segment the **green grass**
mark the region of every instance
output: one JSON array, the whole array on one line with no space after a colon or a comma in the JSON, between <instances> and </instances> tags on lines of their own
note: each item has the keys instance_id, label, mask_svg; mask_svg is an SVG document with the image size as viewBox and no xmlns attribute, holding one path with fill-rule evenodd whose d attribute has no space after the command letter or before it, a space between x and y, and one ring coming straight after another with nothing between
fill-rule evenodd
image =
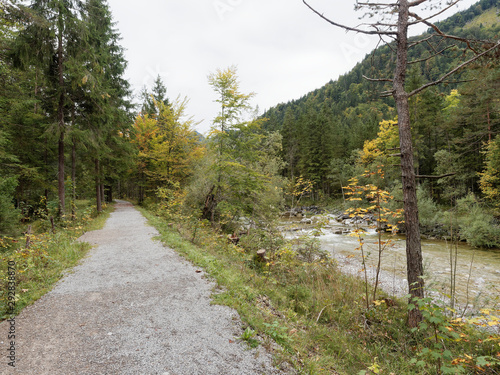
<instances>
[{"instance_id":1,"label":"green grass","mask_svg":"<svg viewBox=\"0 0 500 375\"><path fill-rule=\"evenodd\" d=\"M214 235L211 229L198 224L195 237L189 225L171 224L147 211L141 211L159 231L161 240L211 275L220 288L214 294L214 303L230 306L238 311L248 331L241 336L243 340L253 344L256 335L264 338L264 345L274 349L277 364L290 363L302 374L399 374L437 374L438 361L430 355L417 355L432 345L432 325L422 331L413 332L406 325L407 303L391 300L367 307L364 299L365 287L361 280L342 274L332 261L309 263L299 263L291 250L280 250L264 264L257 261L253 253L227 243L226 237ZM488 336L468 329L453 326L469 339L457 343L445 341L446 348L451 350L455 358L465 358L464 353L473 356L495 355L500 349L494 340L485 344L480 343ZM411 363L412 358L422 367ZM279 345L277 351L273 341ZM438 353L445 351L439 348Z\"/></svg>"},{"instance_id":2,"label":"green grass","mask_svg":"<svg viewBox=\"0 0 500 375\"><path fill-rule=\"evenodd\" d=\"M4 320L10 316L19 314L23 308L32 304L50 290L63 276L65 271L75 266L88 252L90 245L75 241L85 232L102 228L113 209L112 205L108 206L103 213L98 215L88 201L79 201L77 208L77 220L57 223L55 233L51 233L51 222L39 220L31 224L33 232L29 235L30 246L26 249L26 239L28 234L16 239L12 238L4 239L3 243L10 242L10 247L0 252L0 278L2 285L0 292L0 320ZM14 312L7 309L8 263L15 261L15 286L16 300Z\"/></svg>"},{"instance_id":3,"label":"green grass","mask_svg":"<svg viewBox=\"0 0 500 375\"><path fill-rule=\"evenodd\" d=\"M485 28L496 26L500 23L500 18L498 15L499 9L495 7L483 12L480 16L476 17L471 21L467 24L465 28L469 28L480 27L481 24Z\"/></svg>"}]
</instances>

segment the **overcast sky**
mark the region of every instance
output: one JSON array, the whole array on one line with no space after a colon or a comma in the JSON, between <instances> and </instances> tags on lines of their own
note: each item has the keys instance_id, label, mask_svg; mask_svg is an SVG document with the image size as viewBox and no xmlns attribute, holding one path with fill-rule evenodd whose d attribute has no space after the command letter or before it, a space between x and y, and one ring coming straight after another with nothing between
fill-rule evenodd
<instances>
[{"instance_id":1,"label":"overcast sky","mask_svg":"<svg viewBox=\"0 0 500 375\"><path fill-rule=\"evenodd\" d=\"M125 48L128 67L126 76L137 94L144 85L151 88L156 77L160 75L167 88L167 96L174 100L178 95L189 98L188 114L202 123L196 127L199 132L206 133L219 110L214 93L208 83L207 76L219 68L224 69L232 65L237 66L242 93L256 93L252 104L259 107L261 112L280 103L298 98L349 71L376 46L378 40L352 33L347 33L328 24L310 11L300 0L142 0L108 0L118 30L122 37L121 45ZM351 25L359 24L358 15L353 8L354 0L311 0L311 4L331 18ZM441 19L468 7L477 0L462 0L459 6L445 14Z\"/></svg>"}]
</instances>

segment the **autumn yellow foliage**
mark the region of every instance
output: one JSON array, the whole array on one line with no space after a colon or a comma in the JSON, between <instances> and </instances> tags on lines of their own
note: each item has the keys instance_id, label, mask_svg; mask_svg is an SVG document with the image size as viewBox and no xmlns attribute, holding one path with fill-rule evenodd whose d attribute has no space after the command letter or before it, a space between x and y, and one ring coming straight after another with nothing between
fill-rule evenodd
<instances>
[{"instance_id":1,"label":"autumn yellow foliage","mask_svg":"<svg viewBox=\"0 0 500 375\"><path fill-rule=\"evenodd\" d=\"M385 120L380 123L379 131L375 139L364 143L363 151L361 155L361 160L364 165L367 165L376 162L380 164L388 164L386 159L390 158L390 155L396 153L395 151L399 146L399 136L397 124L397 120Z\"/></svg>"}]
</instances>

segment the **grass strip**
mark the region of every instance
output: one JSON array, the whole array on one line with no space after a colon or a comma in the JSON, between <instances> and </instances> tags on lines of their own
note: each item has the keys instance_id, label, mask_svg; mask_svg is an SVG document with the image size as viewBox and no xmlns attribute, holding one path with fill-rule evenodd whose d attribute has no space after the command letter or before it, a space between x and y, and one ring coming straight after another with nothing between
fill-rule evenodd
<instances>
[{"instance_id":1,"label":"grass strip","mask_svg":"<svg viewBox=\"0 0 500 375\"><path fill-rule=\"evenodd\" d=\"M487 358L494 364L494 357L499 350L497 344L498 338L459 324L451 325L439 308L428 307L428 327L415 331L408 328L406 323L407 303L382 296L367 309L365 299L365 284L358 278L343 274L332 260L308 263L297 261L296 253L289 249L280 250L277 257L261 263L257 256L228 242L227 237L217 235L208 227L178 224L174 225L146 210L141 209L151 224L159 231L161 241L206 271L217 283L220 288L214 293L214 303L225 305L236 309L246 326L241 338L254 347L257 335L263 338L264 345L274 350L277 365L291 364L300 374L417 374L466 373L497 374L498 366L477 365Z\"/></svg>"},{"instance_id":2,"label":"grass strip","mask_svg":"<svg viewBox=\"0 0 500 375\"><path fill-rule=\"evenodd\" d=\"M80 201L77 208L77 219L73 221L65 221L56 226L55 232L52 233L50 222L46 220L32 223L33 231L17 238L3 239L4 243L9 240L11 247L0 252L0 279L3 287L0 291L0 320L4 320L14 315L18 315L24 308L32 304L49 291L64 275L65 271L75 266L88 252L91 247L89 244L75 241L86 232L102 228L113 209L113 205L108 205L102 213L98 214L88 201ZM15 308L8 304L9 294L9 288L15 287ZM29 247L25 246L29 237ZM14 282L9 284L9 280Z\"/></svg>"}]
</instances>

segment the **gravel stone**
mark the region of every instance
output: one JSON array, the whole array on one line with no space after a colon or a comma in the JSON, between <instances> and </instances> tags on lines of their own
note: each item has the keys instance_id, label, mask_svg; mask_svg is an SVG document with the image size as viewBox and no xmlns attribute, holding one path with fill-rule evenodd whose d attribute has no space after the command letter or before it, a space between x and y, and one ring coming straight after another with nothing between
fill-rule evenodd
<instances>
[{"instance_id":1,"label":"gravel stone","mask_svg":"<svg viewBox=\"0 0 500 375\"><path fill-rule=\"evenodd\" d=\"M16 369L7 366L7 322L0 323L0 374L67 375L74 374L91 375L108 374L209 375L282 374L272 365L272 357L261 347L251 350L236 338L243 332L238 314L230 308L211 304L211 294L215 285L206 279L204 272L198 273L196 268L173 251L152 238L158 234L154 228L147 226L145 218L128 202L118 201L116 208L102 230L87 233L79 239L95 245L86 258L57 284L54 289L16 317Z\"/></svg>"}]
</instances>

